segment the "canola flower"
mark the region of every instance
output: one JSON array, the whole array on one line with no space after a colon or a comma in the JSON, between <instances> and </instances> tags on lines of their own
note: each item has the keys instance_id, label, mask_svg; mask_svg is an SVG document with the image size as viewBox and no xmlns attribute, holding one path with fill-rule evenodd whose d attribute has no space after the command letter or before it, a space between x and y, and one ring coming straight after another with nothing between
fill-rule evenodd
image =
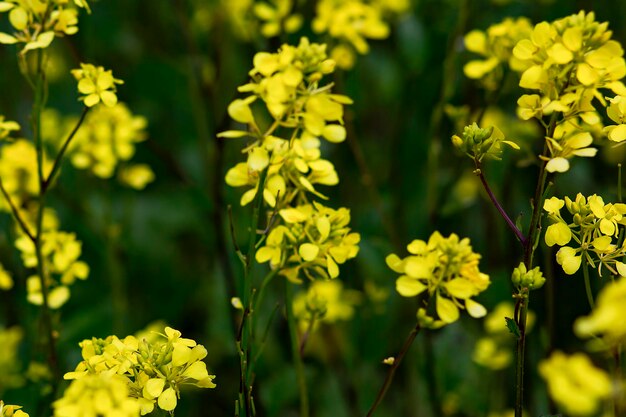
<instances>
[{"instance_id":1,"label":"canola flower","mask_svg":"<svg viewBox=\"0 0 626 417\"><path fill-rule=\"evenodd\" d=\"M543 208L548 215L549 225L546 230L544 238L546 243L549 247L556 245L560 247L556 255L556 260L566 274L571 275L577 272L581 266L582 262L586 262L594 268L598 268L598 272L601 276L603 267L614 275L626 275L626 265L621 261L626 252L626 247L622 244L618 245L618 236L625 223L626 204L620 203L605 203L601 196L594 195L586 197L579 193L573 201L568 197L561 199L555 197L545 200ZM560 212L564 206L571 217L571 221L566 220ZM572 242L574 246L566 246Z\"/></svg>"},{"instance_id":2,"label":"canola flower","mask_svg":"<svg viewBox=\"0 0 626 417\"><path fill-rule=\"evenodd\" d=\"M594 13L579 13L549 23L544 21L534 26L529 38L520 40L513 50L513 55L523 66L514 68L521 73L519 85L523 88L536 91L536 93L522 95L518 101L518 115L525 120L536 118L543 122L542 117L560 113L562 117L557 121L556 128L545 137L549 155L541 157L547 161L546 170L550 172L566 172L569 168L569 160L575 156L594 157L597 150L588 146L593 142L592 133L601 129L601 119L594 105L595 100L603 106L607 103L599 89L607 89L618 95L626 94L626 88L621 80L626 74L626 63L623 57L623 49L619 42L613 39L607 23L596 22Z\"/></svg>"},{"instance_id":3,"label":"canola flower","mask_svg":"<svg viewBox=\"0 0 626 417\"><path fill-rule=\"evenodd\" d=\"M339 265L354 257L358 254L360 237L358 233L351 232L348 226L350 219L349 209L343 208L336 210L323 206L316 202L312 204L286 208L279 211L279 215L284 223L273 228L268 235L264 245L256 253L256 260L261 263L269 262L272 269L279 269L279 274L296 283L302 283L302 276L312 280L326 280L335 278L339 276Z\"/></svg>"},{"instance_id":4,"label":"canola flower","mask_svg":"<svg viewBox=\"0 0 626 417\"><path fill-rule=\"evenodd\" d=\"M294 316L298 319L300 329L306 330L315 328L318 323L322 323L331 324L340 321L345 321L349 320L354 316L355 308L360 302L362 297L360 291L344 289L342 282L338 280L333 280L327 281L318 280L311 282L307 290L296 294L293 301L293 308Z\"/></svg>"},{"instance_id":5,"label":"canola flower","mask_svg":"<svg viewBox=\"0 0 626 417\"><path fill-rule=\"evenodd\" d=\"M81 344L83 361L79 363L74 371L65 374L64 378L75 381L82 390L84 386L80 383L84 378L101 383L97 378L114 376L118 379L109 381L123 381L124 389L119 388L120 384L115 382L116 386L110 389L113 394L123 399L128 397L135 400L141 416L152 412L156 406L165 411L172 411L177 407L181 385L192 385L202 388L215 388L214 375L209 375L205 363L201 360L207 356L206 348L191 339L183 338L180 332L170 327L165 327L164 334L159 333L159 338L147 338L139 339L134 336L128 336L123 339L112 336L102 339L84 340ZM69 395L68 404L80 399L75 394L65 392Z\"/></svg>"},{"instance_id":6,"label":"canola flower","mask_svg":"<svg viewBox=\"0 0 626 417\"><path fill-rule=\"evenodd\" d=\"M592 338L589 343L594 350L604 350L618 348L626 339L626 325L623 320L625 312L626 300L626 279L621 277L616 280L607 284L601 291L598 296L596 305L588 316L578 318L574 324L574 330L577 335L582 338Z\"/></svg>"},{"instance_id":7,"label":"canola flower","mask_svg":"<svg viewBox=\"0 0 626 417\"><path fill-rule=\"evenodd\" d=\"M61 37L77 33L78 15L77 7L90 11L87 0L7 0L0 2L0 13L8 13L8 19L14 31L12 34L0 32L0 44L25 44L19 53L23 55L32 50L46 48L51 44L55 37Z\"/></svg>"},{"instance_id":8,"label":"canola flower","mask_svg":"<svg viewBox=\"0 0 626 417\"><path fill-rule=\"evenodd\" d=\"M316 188L317 184L336 185L339 180L333 164L321 157L321 139L334 143L345 141L346 131L343 125L343 106L352 102L348 97L331 93L332 84L321 84L322 77L334 71L335 62L327 57L325 45L311 43L303 37L298 46L283 45L277 53L258 52L253 59L254 68L250 71L251 81L239 88L239 92L248 93L247 97L234 100L228 107L228 113L233 120L246 125L249 130L232 130L221 132L218 136L226 138L251 137L250 141L243 151L247 156L247 162L237 164L226 173L226 183L234 187L248 187L241 199L241 204L245 205L252 201L259 192L261 173L265 171L262 194L268 206L281 208L291 205L305 205L310 203L307 193L326 199ZM261 128L260 114L265 109L274 121L267 127Z\"/></svg>"},{"instance_id":9,"label":"canola flower","mask_svg":"<svg viewBox=\"0 0 626 417\"><path fill-rule=\"evenodd\" d=\"M546 382L550 396L564 413L571 416L593 416L600 408L604 400L610 397L613 388L609 376L602 370L594 366L589 358L580 352L569 356L557 350L548 358L539 363L539 373Z\"/></svg>"},{"instance_id":10,"label":"canola flower","mask_svg":"<svg viewBox=\"0 0 626 417\"><path fill-rule=\"evenodd\" d=\"M478 267L481 256L473 251L468 238L460 239L455 233L445 238L438 232L434 232L427 242L422 240L414 240L407 247L410 255L402 259L396 254L389 254L386 259L387 265L394 271L402 275L396 281L396 289L401 296L408 297L414 297L426 292L430 301L434 298L435 310L438 317L434 317L423 308L418 309L418 319L423 327L436 328L455 322L460 318L460 309L466 309L471 316L477 318L485 316L487 312L485 308L472 298L484 291L490 284L489 276L481 272Z\"/></svg>"},{"instance_id":11,"label":"canola flower","mask_svg":"<svg viewBox=\"0 0 626 417\"><path fill-rule=\"evenodd\" d=\"M123 84L123 81L113 77L111 70L106 70L101 66L95 66L91 64L81 63L81 68L71 70L72 74L78 82L78 92L84 95L79 99L88 107L92 107L101 102L108 107L114 107L118 100L116 93L116 84Z\"/></svg>"},{"instance_id":12,"label":"canola flower","mask_svg":"<svg viewBox=\"0 0 626 417\"><path fill-rule=\"evenodd\" d=\"M251 41L259 35L269 38L278 36L282 34L289 34L297 32L301 27L303 22L303 18L301 14L296 12L296 5L294 0L220 0L220 7L227 17L234 34L238 37L246 41Z\"/></svg>"},{"instance_id":13,"label":"canola flower","mask_svg":"<svg viewBox=\"0 0 626 417\"><path fill-rule=\"evenodd\" d=\"M5 404L1 399L0 401L0 417L29 417L29 414L23 411L21 406Z\"/></svg>"},{"instance_id":14,"label":"canola flower","mask_svg":"<svg viewBox=\"0 0 626 417\"><path fill-rule=\"evenodd\" d=\"M465 64L463 68L464 73L468 78L479 80L487 90L495 90L500 86L504 73L505 64L513 70L520 70L524 67L520 60L513 55L513 49L520 40L528 38L532 31L532 24L526 17L516 18L506 18L502 21L489 27L485 31L473 30L465 35L464 40L465 47L469 51L482 56L482 59L474 59Z\"/></svg>"}]
</instances>

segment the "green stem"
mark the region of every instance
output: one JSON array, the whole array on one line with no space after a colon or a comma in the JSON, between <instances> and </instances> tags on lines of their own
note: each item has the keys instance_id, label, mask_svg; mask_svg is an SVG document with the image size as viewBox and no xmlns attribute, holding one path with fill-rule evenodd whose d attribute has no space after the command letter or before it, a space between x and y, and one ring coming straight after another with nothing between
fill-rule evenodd
<instances>
[{"instance_id":1,"label":"green stem","mask_svg":"<svg viewBox=\"0 0 626 417\"><path fill-rule=\"evenodd\" d=\"M1 179L0 180L0 190L4 198L9 205L12 213L20 228L29 238L34 244L35 241L35 237L32 233L22 217L18 209L7 192Z\"/></svg>"},{"instance_id":2,"label":"green stem","mask_svg":"<svg viewBox=\"0 0 626 417\"><path fill-rule=\"evenodd\" d=\"M591 310L593 310L594 306L594 301L593 294L591 288L590 278L588 269L588 265L587 261L583 258L583 265L582 265L584 281L586 294L589 305Z\"/></svg>"},{"instance_id":3,"label":"green stem","mask_svg":"<svg viewBox=\"0 0 626 417\"><path fill-rule=\"evenodd\" d=\"M52 387L53 385L53 393L56 391L59 374L59 369L55 343L56 338L52 322L52 317L49 305L49 294L47 272L42 250L43 239L43 219L45 204L46 189L44 185L45 179L43 168L44 154L43 145L41 135L41 114L45 105L45 94L46 84L45 73L43 69L43 51L38 50L37 55L37 72L35 96L32 113L32 127L37 157L37 171L39 186L39 198L36 217L34 243L37 261L37 272L40 281L42 296L42 304L41 308L42 322L47 339L48 355L48 363L51 369L53 376Z\"/></svg>"},{"instance_id":4,"label":"green stem","mask_svg":"<svg viewBox=\"0 0 626 417\"><path fill-rule=\"evenodd\" d=\"M45 194L54 180L62 164L63 158L65 154L70 143L79 129L83 122L90 108L85 106L81 115L77 123L72 130L63 144L56 157L51 170L48 176L43 180L42 185L42 193Z\"/></svg>"},{"instance_id":5,"label":"green stem","mask_svg":"<svg viewBox=\"0 0 626 417\"><path fill-rule=\"evenodd\" d=\"M520 335L518 339L516 353L516 392L515 417L522 417L523 409L524 374L525 350L525 339L526 325L528 306L528 296L527 293L518 300L518 317L516 317L517 323L519 329Z\"/></svg>"},{"instance_id":6,"label":"green stem","mask_svg":"<svg viewBox=\"0 0 626 417\"><path fill-rule=\"evenodd\" d=\"M421 327L419 321L409 334L397 356L394 358L394 362L390 367L385 380L379 391L375 400L366 415L366 417L371 417L379 405L382 401L392 382L396 372L402 360L408 351L416 337L421 330Z\"/></svg>"},{"instance_id":7,"label":"green stem","mask_svg":"<svg viewBox=\"0 0 626 417\"><path fill-rule=\"evenodd\" d=\"M304 365L300 353L300 348L298 340L297 327L296 320L293 311L293 293L292 286L293 284L285 280L285 303L292 350L292 356L294 363L300 399L300 412L299 417L309 417L309 407L308 394L304 369Z\"/></svg>"}]
</instances>

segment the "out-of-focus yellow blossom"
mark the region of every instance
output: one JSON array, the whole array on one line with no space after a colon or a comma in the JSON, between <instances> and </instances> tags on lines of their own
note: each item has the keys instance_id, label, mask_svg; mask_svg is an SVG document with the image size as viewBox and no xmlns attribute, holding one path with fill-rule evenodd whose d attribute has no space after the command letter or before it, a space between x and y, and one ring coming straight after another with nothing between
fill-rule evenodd
<instances>
[{"instance_id":1,"label":"out-of-focus yellow blossom","mask_svg":"<svg viewBox=\"0 0 626 417\"><path fill-rule=\"evenodd\" d=\"M112 416L127 417L138 417L140 413L140 407L138 399L129 396L128 380L124 377L110 373L100 373L88 375L73 381L64 393L62 397L53 403L54 417L108 417Z\"/></svg>"},{"instance_id":2,"label":"out-of-focus yellow blossom","mask_svg":"<svg viewBox=\"0 0 626 417\"><path fill-rule=\"evenodd\" d=\"M10 273L0 264L0 290L8 290L12 288L14 283Z\"/></svg>"},{"instance_id":3,"label":"out-of-focus yellow blossom","mask_svg":"<svg viewBox=\"0 0 626 417\"><path fill-rule=\"evenodd\" d=\"M486 336L480 338L475 345L472 357L474 362L483 367L493 370L499 370L507 368L512 363L515 340L506 326L506 322L505 318L513 318L514 314L514 306L512 302L508 301L500 302L485 318L484 325ZM527 332L531 330L534 323L535 316L532 311L528 311L526 330Z\"/></svg>"},{"instance_id":4,"label":"out-of-focus yellow blossom","mask_svg":"<svg viewBox=\"0 0 626 417\"><path fill-rule=\"evenodd\" d=\"M5 120L4 116L0 115L0 141L7 140L13 131L20 131L20 126L16 121Z\"/></svg>"},{"instance_id":5,"label":"out-of-focus yellow blossom","mask_svg":"<svg viewBox=\"0 0 626 417\"><path fill-rule=\"evenodd\" d=\"M523 69L523 64L513 55L512 51L518 41L529 37L532 31L532 25L528 19L523 17L518 19L507 18L500 22L489 27L486 31L474 30L465 35L464 40L467 50L481 55L485 58L469 61L463 68L465 74L468 78L481 80L484 87L490 90L497 89L503 76L502 64L506 63L513 69Z\"/></svg>"},{"instance_id":6,"label":"out-of-focus yellow blossom","mask_svg":"<svg viewBox=\"0 0 626 417\"><path fill-rule=\"evenodd\" d=\"M147 123L145 117L132 114L126 105L121 102L112 107L98 106L90 111L69 146L68 157L75 168L88 170L97 177L108 179L115 175L116 169L121 163L132 159L136 151L136 144L145 140ZM47 110L42 113L42 123L47 133L43 136L43 140L50 143L53 147L60 148L68 134L74 127L78 120L76 116L62 118L56 111ZM135 187L141 183L148 184L153 178L141 163L139 170L135 168L130 170L131 178L120 172L120 179L123 184Z\"/></svg>"},{"instance_id":7,"label":"out-of-focus yellow blossom","mask_svg":"<svg viewBox=\"0 0 626 417\"><path fill-rule=\"evenodd\" d=\"M282 32L287 33L293 33L300 29L302 25L302 15L291 12L294 7L294 0L268 0L266 1L256 1L253 6L253 13L262 23L260 29L261 34L266 37L272 37L280 35Z\"/></svg>"},{"instance_id":8,"label":"out-of-focus yellow blossom","mask_svg":"<svg viewBox=\"0 0 626 417\"><path fill-rule=\"evenodd\" d=\"M0 32L0 44L12 44L23 43L22 55L30 50L48 47L55 38L75 34L78 30L78 13L76 6L90 10L86 0L76 0L72 2L61 0L8 0L0 2L0 13L8 12L9 21L14 30L12 34Z\"/></svg>"},{"instance_id":9,"label":"out-of-focus yellow blossom","mask_svg":"<svg viewBox=\"0 0 626 417\"><path fill-rule=\"evenodd\" d=\"M0 394L9 389L18 388L22 386L25 382L21 370L21 365L18 353L19 346L23 337L23 332L21 328L15 326L5 329L0 327L0 346L3 346L0 350Z\"/></svg>"},{"instance_id":10,"label":"out-of-focus yellow blossom","mask_svg":"<svg viewBox=\"0 0 626 417\"><path fill-rule=\"evenodd\" d=\"M1 399L0 401L0 417L29 417L29 414L23 411L21 406L5 404Z\"/></svg>"},{"instance_id":11,"label":"out-of-focus yellow blossom","mask_svg":"<svg viewBox=\"0 0 626 417\"><path fill-rule=\"evenodd\" d=\"M612 390L611 380L605 371L595 367L586 355L579 353L568 356L557 350L548 359L541 361L538 367L539 372L546 382L550 396L567 415L576 416L587 416L594 415L600 408L604 400L610 397Z\"/></svg>"},{"instance_id":12,"label":"out-of-focus yellow blossom","mask_svg":"<svg viewBox=\"0 0 626 417\"><path fill-rule=\"evenodd\" d=\"M293 311L295 316L299 321L299 325L301 329L306 330L313 324L314 325L319 322L328 323L334 323L338 321L346 321L351 319L354 314L354 308L361 300L362 296L360 292L355 290L347 290L343 288L343 284L337 280L324 281L317 280L312 282L307 290L299 293L295 297L293 301Z\"/></svg>"},{"instance_id":13,"label":"out-of-focus yellow blossom","mask_svg":"<svg viewBox=\"0 0 626 417\"><path fill-rule=\"evenodd\" d=\"M388 37L390 30L388 21L395 16L401 15L409 10L411 3L407 0L320 0L316 7L316 15L312 23L313 31L317 33L327 33L338 42L331 49L330 55L341 69L351 69L355 62L357 53L363 55L369 52L368 39L384 39Z\"/></svg>"},{"instance_id":14,"label":"out-of-focus yellow blossom","mask_svg":"<svg viewBox=\"0 0 626 417\"><path fill-rule=\"evenodd\" d=\"M350 219L350 213L348 209L342 208L335 210L314 202L310 204L279 210L279 214L284 224L275 227L268 235L264 245L256 253L256 260L261 263L269 262L272 269L279 269L281 274L291 281L300 284L302 275L312 280L320 279L324 280L335 278L339 275L339 265L357 256L359 249L360 234L351 232L348 226Z\"/></svg>"},{"instance_id":15,"label":"out-of-focus yellow blossom","mask_svg":"<svg viewBox=\"0 0 626 417\"><path fill-rule=\"evenodd\" d=\"M609 98L610 103L607 108L607 114L611 120L613 120L618 125L605 126L604 131L610 140L620 143L626 139L626 96L618 95L610 99Z\"/></svg>"},{"instance_id":16,"label":"out-of-focus yellow blossom","mask_svg":"<svg viewBox=\"0 0 626 417\"><path fill-rule=\"evenodd\" d=\"M0 148L0 178L2 178L3 185L16 207L21 208L29 201L39 193L39 183L37 171L37 156L35 148L32 142L22 139L17 139L11 143L6 144ZM44 156L43 165L44 176L48 174L53 164ZM0 198L0 208L5 211L10 211L10 206L4 198Z\"/></svg>"},{"instance_id":17,"label":"out-of-focus yellow blossom","mask_svg":"<svg viewBox=\"0 0 626 417\"><path fill-rule=\"evenodd\" d=\"M595 349L611 349L620 346L626 339L626 324L624 319L626 312L626 278L620 277L615 281L606 285L601 291L599 295L595 306L590 315L578 318L574 325L574 331L580 337L594 337L590 342L591 347Z\"/></svg>"},{"instance_id":18,"label":"out-of-focus yellow blossom","mask_svg":"<svg viewBox=\"0 0 626 417\"><path fill-rule=\"evenodd\" d=\"M466 309L471 316L476 318L486 316L486 309L472 298L486 289L490 283L489 276L481 272L478 267L481 256L473 251L468 238L460 239L456 234L452 234L448 237L444 237L438 232L434 232L427 242L420 240L414 240L406 247L411 255L401 259L397 254L388 255L386 259L387 265L394 271L401 274L396 283L396 289L401 296L408 297L413 297L427 291L430 299L434 298L436 313L442 324L422 310L417 314L423 327L433 326L437 327L457 321L460 315L459 309Z\"/></svg>"},{"instance_id":19,"label":"out-of-focus yellow blossom","mask_svg":"<svg viewBox=\"0 0 626 417\"><path fill-rule=\"evenodd\" d=\"M617 239L620 230L626 223L626 204L620 203L604 203L603 198L594 194L586 198L580 192L573 202L567 195L564 200L555 197L545 200L543 208L547 212L550 225L546 228L545 241L548 246L561 246L556 256L557 261L566 273L570 275L578 271L583 261L587 262L601 274L603 266L615 275L626 275L626 265L621 261L626 252L626 245L617 246ZM568 223L562 216L560 210L565 206L572 217L572 222ZM576 247L564 246L571 242L575 242Z\"/></svg>"},{"instance_id":20,"label":"out-of-focus yellow blossom","mask_svg":"<svg viewBox=\"0 0 626 417\"><path fill-rule=\"evenodd\" d=\"M258 181L263 170L268 169L263 194L266 202L271 206L276 206L276 196L280 197L280 208L306 193L310 193L325 198L314 189L314 184L334 185L339 182L333 164L321 158L320 137L332 142L345 141L346 131L343 125L343 105L352 103L348 97L330 93L331 84L320 85L321 77L334 71L334 61L327 58L324 45L310 44L306 38L302 38L298 47L283 45L278 53L258 52L254 58L254 67L250 72L251 82L240 87L239 91L252 94L242 99L236 99L227 108L232 120L249 125L251 131L233 130L222 132L218 136L227 138L250 137L254 138L243 151L247 156L247 163L241 163L227 171L226 180L228 185L253 187L242 196L241 204L245 205L254 199L259 187ZM258 126L252 106L261 101L275 120L264 133ZM305 197L298 202L307 201Z\"/></svg>"},{"instance_id":21,"label":"out-of-focus yellow blossom","mask_svg":"<svg viewBox=\"0 0 626 417\"><path fill-rule=\"evenodd\" d=\"M151 168L146 164L133 164L120 169L118 176L120 182L133 188L139 190L145 189L146 185L154 181L155 175Z\"/></svg>"},{"instance_id":22,"label":"out-of-focus yellow blossom","mask_svg":"<svg viewBox=\"0 0 626 417\"><path fill-rule=\"evenodd\" d=\"M78 381L98 375L115 375L124 380L128 392L127 396L136 400L141 416L153 411L156 405L163 410L170 411L175 410L180 394L180 386L186 384L204 388L214 388L213 375L209 375L205 363L201 361L207 354L206 349L191 339L183 338L180 332L169 327L165 327L164 334L159 334L159 338L145 338L140 340L132 335L121 340L115 336L110 336L105 339L84 340L81 344L83 361L78 364L75 371L65 374L64 378Z\"/></svg>"},{"instance_id":23,"label":"out-of-focus yellow blossom","mask_svg":"<svg viewBox=\"0 0 626 417\"><path fill-rule=\"evenodd\" d=\"M82 243L76 239L76 234L58 230L59 222L55 214L50 208L44 211L44 219L41 236L42 244L41 248L46 268L46 280L48 287L48 303L50 308L57 309L67 302L70 296L69 286L73 284L76 279L85 280L89 274L89 266L84 262L79 260L82 250ZM15 242L15 246L20 251L25 268L37 268L37 259L34 242L19 230L19 236ZM37 274L27 278L26 285L28 294L26 299L33 304L40 306L43 302L43 297L40 278ZM35 215L25 211L29 219L33 219ZM32 225L30 230L35 230Z\"/></svg>"},{"instance_id":24,"label":"out-of-focus yellow blossom","mask_svg":"<svg viewBox=\"0 0 626 417\"><path fill-rule=\"evenodd\" d=\"M465 127L461 137L457 135L452 136L452 142L455 147L467 155L478 163L486 158L500 160L503 150L503 143L517 150L521 148L515 142L504 140L504 134L497 127L493 126L486 128L480 128L475 122L473 124Z\"/></svg>"},{"instance_id":25,"label":"out-of-focus yellow blossom","mask_svg":"<svg viewBox=\"0 0 626 417\"><path fill-rule=\"evenodd\" d=\"M72 70L72 74L78 82L78 91L85 96L79 98L88 107L92 107L101 102L107 106L112 107L116 105L118 100L116 93L117 91L116 84L123 84L123 81L113 77L111 70L106 70L101 66L95 66L91 64L81 63L81 68Z\"/></svg>"}]
</instances>

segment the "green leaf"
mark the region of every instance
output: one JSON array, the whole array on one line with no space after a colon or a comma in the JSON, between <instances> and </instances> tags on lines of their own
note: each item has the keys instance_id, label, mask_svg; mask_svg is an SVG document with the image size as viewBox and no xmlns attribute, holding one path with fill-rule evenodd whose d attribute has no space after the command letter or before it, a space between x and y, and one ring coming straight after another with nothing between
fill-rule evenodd
<instances>
[{"instance_id":1,"label":"green leaf","mask_svg":"<svg viewBox=\"0 0 626 417\"><path fill-rule=\"evenodd\" d=\"M506 324L506 325L512 335L513 334L516 338L516 339L520 339L521 336L519 328L516 322L512 318L506 317L505 316Z\"/></svg>"}]
</instances>

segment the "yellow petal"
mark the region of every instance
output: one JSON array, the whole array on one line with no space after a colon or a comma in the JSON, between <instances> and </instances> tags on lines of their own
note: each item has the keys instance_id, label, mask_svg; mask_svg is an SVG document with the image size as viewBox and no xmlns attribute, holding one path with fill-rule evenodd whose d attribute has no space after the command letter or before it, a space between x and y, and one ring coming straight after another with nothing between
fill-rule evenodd
<instances>
[{"instance_id":1,"label":"yellow petal","mask_svg":"<svg viewBox=\"0 0 626 417\"><path fill-rule=\"evenodd\" d=\"M550 247L556 245L563 246L567 244L571 239L571 229L565 223L561 222L556 223L551 225L546 229L545 238L546 244Z\"/></svg>"},{"instance_id":2,"label":"yellow petal","mask_svg":"<svg viewBox=\"0 0 626 417\"><path fill-rule=\"evenodd\" d=\"M585 63L580 63L577 68L577 78L583 85L588 86L592 85L598 82L600 77L599 73L589 65Z\"/></svg>"},{"instance_id":3,"label":"yellow petal","mask_svg":"<svg viewBox=\"0 0 626 417\"><path fill-rule=\"evenodd\" d=\"M208 378L208 374L206 365L203 361L198 361L190 365L183 373L183 375L190 378L195 379L199 381Z\"/></svg>"},{"instance_id":4,"label":"yellow petal","mask_svg":"<svg viewBox=\"0 0 626 417\"><path fill-rule=\"evenodd\" d=\"M68 287L64 286L58 286L50 291L48 295L48 304L51 309L56 309L60 308L64 304L65 304L70 297L70 291Z\"/></svg>"},{"instance_id":5,"label":"yellow petal","mask_svg":"<svg viewBox=\"0 0 626 417\"><path fill-rule=\"evenodd\" d=\"M396 280L396 289L398 293L402 296L407 297L412 297L417 295L421 293L427 289L427 286L418 280L407 276L402 276Z\"/></svg>"},{"instance_id":6,"label":"yellow petal","mask_svg":"<svg viewBox=\"0 0 626 417\"><path fill-rule=\"evenodd\" d=\"M248 166L251 171L261 171L265 169L269 164L269 154L264 148L260 147L255 147L249 152L247 162Z\"/></svg>"},{"instance_id":7,"label":"yellow petal","mask_svg":"<svg viewBox=\"0 0 626 417\"><path fill-rule=\"evenodd\" d=\"M470 299L466 299L465 304L468 313L471 317L478 318L484 317L487 313L487 311L485 307L478 303Z\"/></svg>"},{"instance_id":8,"label":"yellow petal","mask_svg":"<svg viewBox=\"0 0 626 417\"><path fill-rule=\"evenodd\" d=\"M175 409L177 404L177 399L176 392L170 387L165 390L159 397L158 404L160 408L166 411L171 411Z\"/></svg>"},{"instance_id":9,"label":"yellow petal","mask_svg":"<svg viewBox=\"0 0 626 417\"><path fill-rule=\"evenodd\" d=\"M346 130L343 126L335 124L329 124L324 127L322 131L322 136L329 141L334 143L338 143L344 141L346 137Z\"/></svg>"},{"instance_id":10,"label":"yellow petal","mask_svg":"<svg viewBox=\"0 0 626 417\"><path fill-rule=\"evenodd\" d=\"M565 172L569 170L569 165L570 165L568 160L562 157L557 157L548 161L546 165L546 170L549 172Z\"/></svg>"},{"instance_id":11,"label":"yellow petal","mask_svg":"<svg viewBox=\"0 0 626 417\"><path fill-rule=\"evenodd\" d=\"M437 294L436 301L436 310L439 317L442 321L449 324L459 319L459 312L458 308L453 301L447 299Z\"/></svg>"},{"instance_id":12,"label":"yellow petal","mask_svg":"<svg viewBox=\"0 0 626 417\"><path fill-rule=\"evenodd\" d=\"M88 107L92 107L99 103L100 101L100 96L97 94L93 93L85 97L84 102L84 104Z\"/></svg>"},{"instance_id":13,"label":"yellow petal","mask_svg":"<svg viewBox=\"0 0 626 417\"><path fill-rule=\"evenodd\" d=\"M456 298L466 299L476 294L476 289L475 285L471 282L465 279L461 278L457 278L450 281L445 284L445 288L450 295Z\"/></svg>"},{"instance_id":14,"label":"yellow petal","mask_svg":"<svg viewBox=\"0 0 626 417\"><path fill-rule=\"evenodd\" d=\"M143 396L147 399L152 399L156 398L162 394L165 384L165 380L161 378L151 378L145 383L143 390Z\"/></svg>"},{"instance_id":15,"label":"yellow petal","mask_svg":"<svg viewBox=\"0 0 626 417\"><path fill-rule=\"evenodd\" d=\"M104 91L100 93L100 97L103 103L108 107L114 107L117 103L118 100L116 94L111 91Z\"/></svg>"},{"instance_id":16,"label":"yellow petal","mask_svg":"<svg viewBox=\"0 0 626 417\"><path fill-rule=\"evenodd\" d=\"M191 349L183 344L176 343L173 350L172 357L172 366L182 366L188 362L191 355Z\"/></svg>"},{"instance_id":17,"label":"yellow petal","mask_svg":"<svg viewBox=\"0 0 626 417\"><path fill-rule=\"evenodd\" d=\"M305 261L312 261L318 256L319 252L319 247L316 245L310 243L307 243L300 245L298 253Z\"/></svg>"}]
</instances>

